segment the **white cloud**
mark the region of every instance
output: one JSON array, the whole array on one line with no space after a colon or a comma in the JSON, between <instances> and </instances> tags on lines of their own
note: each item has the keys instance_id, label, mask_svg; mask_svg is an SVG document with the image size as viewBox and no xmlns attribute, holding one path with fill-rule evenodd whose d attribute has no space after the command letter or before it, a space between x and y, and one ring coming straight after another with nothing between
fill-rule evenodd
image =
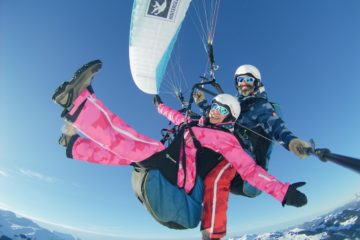
<instances>
[{"instance_id":1,"label":"white cloud","mask_svg":"<svg viewBox=\"0 0 360 240\"><path fill-rule=\"evenodd\" d=\"M0 170L0 177L8 177L9 175L7 172Z\"/></svg>"},{"instance_id":2,"label":"white cloud","mask_svg":"<svg viewBox=\"0 0 360 240\"><path fill-rule=\"evenodd\" d=\"M28 177L36 179L41 181L50 182L56 182L57 180L55 178L48 176L45 175L31 170L23 169L19 169L19 172L25 176Z\"/></svg>"},{"instance_id":3,"label":"white cloud","mask_svg":"<svg viewBox=\"0 0 360 240\"><path fill-rule=\"evenodd\" d=\"M111 240L120 239L130 239L121 234L122 230L118 227L105 227L93 226L89 227L75 226L70 226L65 224L57 223L47 220L41 218L35 217L17 212L18 215L22 216L32 220L41 226L50 230L54 231L65 232L69 234L72 234L81 238L92 240L95 239L107 239Z\"/></svg>"},{"instance_id":4,"label":"white cloud","mask_svg":"<svg viewBox=\"0 0 360 240\"><path fill-rule=\"evenodd\" d=\"M10 209L9 205L8 205L4 203L0 202L0 209L6 210L10 210Z\"/></svg>"}]
</instances>

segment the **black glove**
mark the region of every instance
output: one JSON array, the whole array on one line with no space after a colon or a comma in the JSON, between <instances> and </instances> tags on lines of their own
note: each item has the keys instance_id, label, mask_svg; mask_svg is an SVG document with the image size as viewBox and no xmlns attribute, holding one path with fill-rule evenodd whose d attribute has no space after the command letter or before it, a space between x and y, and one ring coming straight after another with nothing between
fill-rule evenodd
<instances>
[{"instance_id":1,"label":"black glove","mask_svg":"<svg viewBox=\"0 0 360 240\"><path fill-rule=\"evenodd\" d=\"M154 95L154 97L153 102L157 109L159 105L163 103L159 95L155 94L157 95Z\"/></svg>"},{"instance_id":2,"label":"black glove","mask_svg":"<svg viewBox=\"0 0 360 240\"><path fill-rule=\"evenodd\" d=\"M297 190L297 188L302 186L306 184L305 182L296 182L298 183L291 184L289 187L282 203L283 207L285 205L295 206L296 207L301 207L307 204L307 198L305 194Z\"/></svg>"}]
</instances>

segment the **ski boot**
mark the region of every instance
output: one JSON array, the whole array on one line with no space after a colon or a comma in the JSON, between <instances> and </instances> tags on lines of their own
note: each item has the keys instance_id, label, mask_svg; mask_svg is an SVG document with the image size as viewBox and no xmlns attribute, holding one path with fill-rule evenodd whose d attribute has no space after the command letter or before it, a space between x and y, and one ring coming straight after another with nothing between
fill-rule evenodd
<instances>
[{"instance_id":1,"label":"ski boot","mask_svg":"<svg viewBox=\"0 0 360 240\"><path fill-rule=\"evenodd\" d=\"M208 232L205 230L203 230L201 231L202 235L202 240L220 240L220 238L212 238L210 237Z\"/></svg>"},{"instance_id":2,"label":"ski boot","mask_svg":"<svg viewBox=\"0 0 360 240\"><path fill-rule=\"evenodd\" d=\"M58 142L61 146L66 147L68 146L71 140L74 136L78 136L76 129L71 124L71 123L66 122L62 129L62 134L59 139Z\"/></svg>"},{"instance_id":3,"label":"ski boot","mask_svg":"<svg viewBox=\"0 0 360 240\"><path fill-rule=\"evenodd\" d=\"M77 134L72 136L67 135L62 133L62 135L60 137L58 141L59 145L63 146L63 147L67 148L70 142L73 138L74 136L78 137L78 135Z\"/></svg>"},{"instance_id":4,"label":"ski boot","mask_svg":"<svg viewBox=\"0 0 360 240\"><path fill-rule=\"evenodd\" d=\"M94 60L84 65L76 71L73 77L70 81L66 81L56 89L52 97L53 101L55 102L64 108L70 110L75 100L80 94L83 90L90 86L92 78L95 74L102 66L102 62L99 60Z\"/></svg>"}]
</instances>

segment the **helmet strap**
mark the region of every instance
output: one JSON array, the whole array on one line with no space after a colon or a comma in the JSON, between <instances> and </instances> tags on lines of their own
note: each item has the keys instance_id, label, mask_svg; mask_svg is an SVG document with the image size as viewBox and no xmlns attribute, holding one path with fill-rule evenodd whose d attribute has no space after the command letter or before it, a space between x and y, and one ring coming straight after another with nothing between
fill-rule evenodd
<instances>
[{"instance_id":1,"label":"helmet strap","mask_svg":"<svg viewBox=\"0 0 360 240\"><path fill-rule=\"evenodd\" d=\"M223 120L223 123L230 122L232 122L236 120L234 116L232 116L231 112L230 112L227 117Z\"/></svg>"}]
</instances>

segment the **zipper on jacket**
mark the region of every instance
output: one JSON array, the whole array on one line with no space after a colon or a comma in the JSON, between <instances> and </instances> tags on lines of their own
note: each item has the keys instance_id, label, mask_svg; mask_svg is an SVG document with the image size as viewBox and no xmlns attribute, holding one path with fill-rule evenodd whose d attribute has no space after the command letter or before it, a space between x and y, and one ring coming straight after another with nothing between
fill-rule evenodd
<instances>
[{"instance_id":1,"label":"zipper on jacket","mask_svg":"<svg viewBox=\"0 0 360 240\"><path fill-rule=\"evenodd\" d=\"M177 162L168 154L164 155L166 156L166 158L170 159L172 161L176 164Z\"/></svg>"}]
</instances>

